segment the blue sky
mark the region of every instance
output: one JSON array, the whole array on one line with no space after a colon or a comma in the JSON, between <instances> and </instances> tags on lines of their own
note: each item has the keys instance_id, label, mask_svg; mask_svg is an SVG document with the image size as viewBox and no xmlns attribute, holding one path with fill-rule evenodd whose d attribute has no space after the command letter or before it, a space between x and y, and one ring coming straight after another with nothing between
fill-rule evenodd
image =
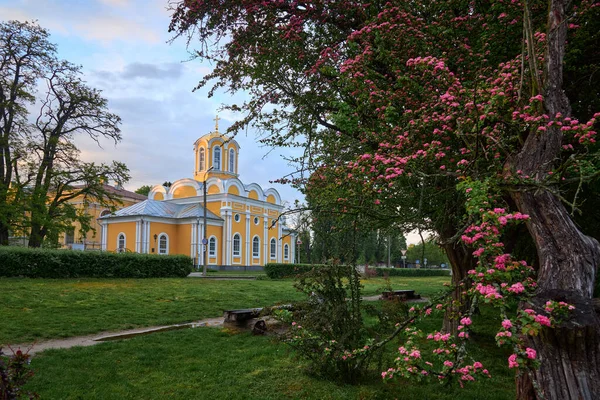
<instances>
[{"instance_id":1,"label":"blue sky","mask_svg":"<svg viewBox=\"0 0 600 400\"><path fill-rule=\"evenodd\" d=\"M115 147L111 141L103 141L101 149L91 140L82 139L77 142L85 161L108 162L115 160L126 162L133 178L125 187L132 190L146 184L151 185L193 176L193 141L214 129L214 119L221 104L232 101L231 97L222 92L209 99L206 90L191 92L199 81L212 67L198 61L182 62L190 58L184 40L166 43L171 37L167 31L170 18L168 7L169 0L0 0L0 19L35 20L51 32L51 41L57 44L59 57L82 66L86 81L93 87L100 89L108 100L110 110L121 117L123 140ZM269 182L293 170L281 156L291 154L289 149L269 149L257 143L254 132L249 131L246 135L239 135L235 138L241 145L239 164L240 179L245 183L256 182L264 188L275 187L288 202L301 198L301 194L290 187ZM220 132L236 121L236 115L219 113Z\"/></svg>"}]
</instances>

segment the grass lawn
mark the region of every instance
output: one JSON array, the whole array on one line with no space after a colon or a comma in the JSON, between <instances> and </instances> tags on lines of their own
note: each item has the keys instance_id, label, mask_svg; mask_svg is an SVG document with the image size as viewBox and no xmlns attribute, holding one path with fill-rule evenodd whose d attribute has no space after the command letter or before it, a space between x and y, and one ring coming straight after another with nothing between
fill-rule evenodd
<instances>
[{"instance_id":1,"label":"grass lawn","mask_svg":"<svg viewBox=\"0 0 600 400\"><path fill-rule=\"evenodd\" d=\"M279 304L301 299L302 295L294 289L292 280L264 280L246 281L224 280L206 280L197 278L167 279L73 279L57 280L0 278L0 343L21 343L39 340L83 335L112 330L121 330L139 327L178 323L220 316L225 309L260 307ZM441 289L444 282L449 282L449 277L406 278L395 277L390 279L393 287L398 289L409 288L427 296ZM386 283L381 277L364 280L364 295L372 295L379 293Z\"/></svg>"},{"instance_id":2,"label":"grass lawn","mask_svg":"<svg viewBox=\"0 0 600 400\"><path fill-rule=\"evenodd\" d=\"M470 384L463 390L456 386L442 386L437 383L412 383L400 381L387 385L376 375L360 386L342 385L305 375L302 362L295 358L287 346L267 337L260 337L214 328L198 328L167 332L89 347L64 350L49 350L33 357L31 365L37 371L27 388L40 394L42 399L302 399L427 399L450 400L461 399L501 400L514 398L514 373L506 368L506 356L493 343L493 336L479 336L478 342L484 346L477 356L492 373L493 378ZM389 351L394 352L399 343L389 345ZM438 319L433 324L442 322Z\"/></svg>"}]
</instances>

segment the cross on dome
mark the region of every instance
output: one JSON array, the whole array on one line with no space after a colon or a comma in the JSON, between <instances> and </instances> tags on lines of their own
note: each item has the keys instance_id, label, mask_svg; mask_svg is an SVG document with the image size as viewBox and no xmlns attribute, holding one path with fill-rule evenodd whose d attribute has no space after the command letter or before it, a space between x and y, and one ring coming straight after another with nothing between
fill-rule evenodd
<instances>
[{"instance_id":1,"label":"cross on dome","mask_svg":"<svg viewBox=\"0 0 600 400\"><path fill-rule=\"evenodd\" d=\"M217 114L215 118L214 117L215 125L215 132L218 132L218 123L220 119Z\"/></svg>"}]
</instances>

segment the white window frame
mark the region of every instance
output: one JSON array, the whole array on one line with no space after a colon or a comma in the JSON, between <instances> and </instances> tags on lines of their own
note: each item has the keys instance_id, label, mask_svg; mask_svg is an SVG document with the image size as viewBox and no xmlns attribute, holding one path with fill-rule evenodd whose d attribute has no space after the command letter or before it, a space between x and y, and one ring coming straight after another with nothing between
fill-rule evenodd
<instances>
[{"instance_id":1,"label":"white window frame","mask_svg":"<svg viewBox=\"0 0 600 400\"><path fill-rule=\"evenodd\" d=\"M284 244L284 260L289 260L289 246L286 242L286 244Z\"/></svg>"},{"instance_id":2,"label":"white window frame","mask_svg":"<svg viewBox=\"0 0 600 400\"><path fill-rule=\"evenodd\" d=\"M260 237L258 236L254 236L252 242L252 257L255 259L259 259L260 257ZM255 246L255 242L258 245L256 246Z\"/></svg>"},{"instance_id":3,"label":"white window frame","mask_svg":"<svg viewBox=\"0 0 600 400\"><path fill-rule=\"evenodd\" d=\"M168 255L169 253L169 236L165 233L163 232L158 235L158 240L157 238L158 244L158 248L157 250L159 255ZM166 247L164 252L161 252L161 241L164 237L165 241Z\"/></svg>"},{"instance_id":4,"label":"white window frame","mask_svg":"<svg viewBox=\"0 0 600 400\"><path fill-rule=\"evenodd\" d=\"M229 149L229 172L234 173L235 173L235 153L234 149Z\"/></svg>"},{"instance_id":5,"label":"white window frame","mask_svg":"<svg viewBox=\"0 0 600 400\"><path fill-rule=\"evenodd\" d=\"M276 259L277 255L277 242L275 238L271 238L270 243L270 259Z\"/></svg>"},{"instance_id":6,"label":"white window frame","mask_svg":"<svg viewBox=\"0 0 600 400\"><path fill-rule=\"evenodd\" d=\"M217 239L215 236L211 236L209 239L208 246L208 257L213 258L215 258L217 253ZM211 249L211 243L214 243L214 249Z\"/></svg>"},{"instance_id":7,"label":"white window frame","mask_svg":"<svg viewBox=\"0 0 600 400\"><path fill-rule=\"evenodd\" d=\"M117 235L117 247L116 245L117 252L124 252L126 248L126 237L125 233L121 232ZM123 246L120 245L121 239L122 236Z\"/></svg>"},{"instance_id":8,"label":"white window frame","mask_svg":"<svg viewBox=\"0 0 600 400\"><path fill-rule=\"evenodd\" d=\"M213 166L214 170L221 170L222 153L221 148L219 145L213 147ZM217 161L218 158L218 163Z\"/></svg>"},{"instance_id":9,"label":"white window frame","mask_svg":"<svg viewBox=\"0 0 600 400\"><path fill-rule=\"evenodd\" d=\"M233 235L232 242L232 256L236 258L240 258L241 256L241 236L238 232ZM236 249L236 238L237 240L237 252Z\"/></svg>"}]
</instances>

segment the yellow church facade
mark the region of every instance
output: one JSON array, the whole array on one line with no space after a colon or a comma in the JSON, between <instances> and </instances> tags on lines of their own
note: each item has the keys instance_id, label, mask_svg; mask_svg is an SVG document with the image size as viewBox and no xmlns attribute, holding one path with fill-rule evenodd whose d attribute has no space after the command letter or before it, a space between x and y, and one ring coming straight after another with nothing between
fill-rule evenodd
<instances>
[{"instance_id":1,"label":"yellow church facade","mask_svg":"<svg viewBox=\"0 0 600 400\"><path fill-rule=\"evenodd\" d=\"M102 249L108 251L126 251L155 254L183 254L194 258L199 265L204 265L205 248L209 267L233 266L244 267L261 267L270 262L289 263L294 262L295 234L285 224L285 220L281 215L283 211L282 199L274 188L264 189L256 183L245 184L239 179L238 162L240 147L236 141L219 133L217 124L216 131L198 139L194 144L194 177L177 180L169 188L158 184L152 188L146 200L99 218L102 238ZM206 245L203 245L205 212L207 225ZM206 211L204 207L204 185L206 185Z\"/></svg>"}]
</instances>

